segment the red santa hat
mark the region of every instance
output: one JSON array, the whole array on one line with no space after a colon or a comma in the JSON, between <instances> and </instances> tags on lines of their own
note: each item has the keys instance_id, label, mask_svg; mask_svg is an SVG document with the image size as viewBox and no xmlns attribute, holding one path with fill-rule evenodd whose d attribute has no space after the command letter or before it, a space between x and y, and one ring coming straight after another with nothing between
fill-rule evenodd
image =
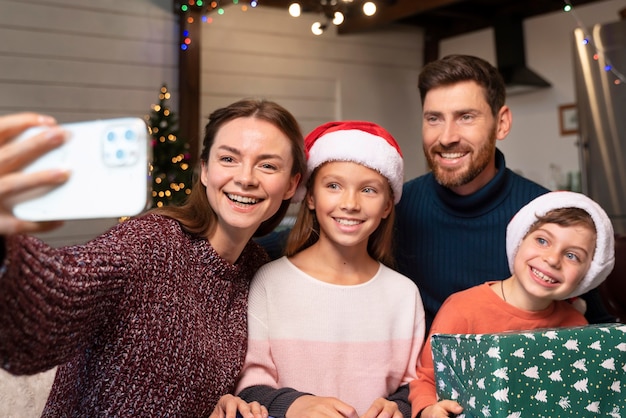
<instances>
[{"instance_id":1,"label":"red santa hat","mask_svg":"<svg viewBox=\"0 0 626 418\"><path fill-rule=\"evenodd\" d=\"M394 202L398 203L401 196L404 176L403 157L399 146L390 133L380 126L374 123L365 121L336 121L324 124L314 129L305 139L305 148L307 159L307 171L292 201L296 203L302 201L306 193L306 186L311 173L323 163L333 161L345 161L354 162L375 170L388 179L393 192Z\"/></svg>"},{"instance_id":2,"label":"red santa hat","mask_svg":"<svg viewBox=\"0 0 626 418\"><path fill-rule=\"evenodd\" d=\"M565 191L557 191L540 195L518 211L508 225L506 233L506 246L509 268L513 272L514 259L522 241L538 218L555 209L564 208L578 208L587 212L591 217L594 223L596 231L596 241L595 250L589 270L575 290L569 295L565 299L581 295L601 284L607 277L613 269L615 260L614 253L614 231L610 219L603 209L594 201L583 194Z\"/></svg>"}]
</instances>

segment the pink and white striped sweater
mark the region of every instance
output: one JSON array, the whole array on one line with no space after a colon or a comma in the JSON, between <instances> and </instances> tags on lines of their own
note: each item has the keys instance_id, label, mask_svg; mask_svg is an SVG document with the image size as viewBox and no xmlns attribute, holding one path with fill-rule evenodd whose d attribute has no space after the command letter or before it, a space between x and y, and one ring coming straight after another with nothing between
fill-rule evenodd
<instances>
[{"instance_id":1,"label":"pink and white striped sweater","mask_svg":"<svg viewBox=\"0 0 626 418\"><path fill-rule=\"evenodd\" d=\"M283 416L291 403L298 396L275 389L290 388L315 395L336 397L353 406L361 416L378 397L387 398L416 377L416 361L424 339L425 330L423 305L418 289L410 279L381 264L378 273L364 284L349 286L334 285L316 279L302 272L285 257L261 267L251 285L248 313L248 351L237 391L256 385L263 385L262 394L255 388L250 388L239 395L249 401L257 400L267 405L271 416Z\"/></svg>"}]
</instances>

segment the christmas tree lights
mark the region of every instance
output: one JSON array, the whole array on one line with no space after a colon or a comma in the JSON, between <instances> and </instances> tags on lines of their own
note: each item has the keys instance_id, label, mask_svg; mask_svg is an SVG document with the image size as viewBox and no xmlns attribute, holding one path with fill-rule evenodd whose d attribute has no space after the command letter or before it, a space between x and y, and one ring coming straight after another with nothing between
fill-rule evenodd
<instances>
[{"instance_id":1,"label":"christmas tree lights","mask_svg":"<svg viewBox=\"0 0 626 418\"><path fill-rule=\"evenodd\" d=\"M190 158L188 142L178 137L177 125L178 121L176 114L168 107L167 103L171 96L166 86L164 84L160 90L158 104L153 104L151 112L147 119L151 129L153 158L152 163L152 176L153 180L152 195L153 207L160 207L170 205L180 205L191 191L193 171L189 163Z\"/></svg>"}]
</instances>

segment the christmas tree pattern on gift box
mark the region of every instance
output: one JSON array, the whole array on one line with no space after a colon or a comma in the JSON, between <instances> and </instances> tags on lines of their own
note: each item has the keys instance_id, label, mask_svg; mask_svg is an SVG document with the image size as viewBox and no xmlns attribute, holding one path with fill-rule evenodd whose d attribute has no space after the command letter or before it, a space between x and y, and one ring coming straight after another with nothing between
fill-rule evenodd
<instances>
[{"instance_id":1,"label":"christmas tree pattern on gift box","mask_svg":"<svg viewBox=\"0 0 626 418\"><path fill-rule=\"evenodd\" d=\"M626 324L605 324L577 327L491 334L463 334L459 335L441 334L432 337L432 348L439 399L454 399L465 408L460 418L481 417L550 417L581 417L600 416L617 418L626 417Z\"/></svg>"}]
</instances>

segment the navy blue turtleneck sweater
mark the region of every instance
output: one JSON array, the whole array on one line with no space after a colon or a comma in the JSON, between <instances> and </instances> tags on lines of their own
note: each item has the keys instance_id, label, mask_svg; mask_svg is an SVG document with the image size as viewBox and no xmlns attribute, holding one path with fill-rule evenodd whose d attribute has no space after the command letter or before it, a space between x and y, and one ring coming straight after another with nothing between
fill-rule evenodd
<instances>
[{"instance_id":1,"label":"navy blue turtleneck sweater","mask_svg":"<svg viewBox=\"0 0 626 418\"><path fill-rule=\"evenodd\" d=\"M418 286L423 299L428 330L436 313L443 302L450 294L492 280L502 280L510 276L506 253L506 227L513 215L525 204L548 190L506 168L504 156L498 149L496 155L497 174L487 185L471 195L461 196L438 184L431 172L405 183L401 200L396 208L397 241L395 251L398 270L413 280ZM597 316L595 301L588 301L588 321L593 322L604 321L611 318L589 318L589 314Z\"/></svg>"}]
</instances>

